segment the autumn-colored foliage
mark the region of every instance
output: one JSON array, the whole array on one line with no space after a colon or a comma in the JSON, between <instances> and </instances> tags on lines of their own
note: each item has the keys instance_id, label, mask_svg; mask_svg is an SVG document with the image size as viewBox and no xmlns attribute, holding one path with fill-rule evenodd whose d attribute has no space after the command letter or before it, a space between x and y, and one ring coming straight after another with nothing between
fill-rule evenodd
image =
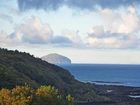
<instances>
[{"instance_id":1,"label":"autumn-colored foliage","mask_svg":"<svg viewBox=\"0 0 140 105\"><path fill-rule=\"evenodd\" d=\"M42 86L37 89L32 89L31 87L27 86L18 86L12 89L6 89L4 88L0 90L0 105L73 105L74 99L70 95L66 96L66 98L59 93L59 91L52 86Z\"/></svg>"}]
</instances>

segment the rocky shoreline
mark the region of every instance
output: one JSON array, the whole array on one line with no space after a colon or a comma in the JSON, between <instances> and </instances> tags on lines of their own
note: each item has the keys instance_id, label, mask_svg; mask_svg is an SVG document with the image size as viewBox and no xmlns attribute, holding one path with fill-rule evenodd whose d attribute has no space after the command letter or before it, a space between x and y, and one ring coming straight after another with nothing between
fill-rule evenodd
<instances>
[{"instance_id":1,"label":"rocky shoreline","mask_svg":"<svg viewBox=\"0 0 140 105\"><path fill-rule=\"evenodd\" d=\"M83 103L79 103L76 105L140 105L140 87L136 87L122 86L106 85L97 85L93 84L95 88L96 93L99 95L101 95L106 96L110 98L110 101L106 102L91 102Z\"/></svg>"}]
</instances>

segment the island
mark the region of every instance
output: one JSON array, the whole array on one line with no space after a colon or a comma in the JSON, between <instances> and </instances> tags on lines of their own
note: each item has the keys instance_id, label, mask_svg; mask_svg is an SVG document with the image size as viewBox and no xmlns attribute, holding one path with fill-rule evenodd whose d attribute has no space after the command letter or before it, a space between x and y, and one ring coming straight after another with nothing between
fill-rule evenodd
<instances>
[{"instance_id":1,"label":"island","mask_svg":"<svg viewBox=\"0 0 140 105\"><path fill-rule=\"evenodd\" d=\"M41 59L48 62L52 64L61 65L67 64L71 64L71 60L68 58L62 55L55 53L51 53L53 54L49 54L45 56L41 57Z\"/></svg>"}]
</instances>

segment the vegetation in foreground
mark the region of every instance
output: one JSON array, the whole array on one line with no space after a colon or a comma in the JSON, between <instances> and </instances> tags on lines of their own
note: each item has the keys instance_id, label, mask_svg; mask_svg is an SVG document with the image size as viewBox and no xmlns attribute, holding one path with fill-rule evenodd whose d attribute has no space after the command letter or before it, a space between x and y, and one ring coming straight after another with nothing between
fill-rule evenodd
<instances>
[{"instance_id":1,"label":"vegetation in foreground","mask_svg":"<svg viewBox=\"0 0 140 105\"><path fill-rule=\"evenodd\" d=\"M74 98L69 95L68 95L65 97L60 94L58 90L51 86L42 86L36 89L32 89L31 87L27 86L16 86L15 88L11 89L2 88L0 91L0 105L74 105Z\"/></svg>"}]
</instances>

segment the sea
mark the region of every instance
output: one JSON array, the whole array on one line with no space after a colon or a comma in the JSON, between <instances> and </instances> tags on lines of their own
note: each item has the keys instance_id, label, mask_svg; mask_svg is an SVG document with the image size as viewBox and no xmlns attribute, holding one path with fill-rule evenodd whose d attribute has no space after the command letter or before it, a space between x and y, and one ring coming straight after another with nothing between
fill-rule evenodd
<instances>
[{"instance_id":1,"label":"sea","mask_svg":"<svg viewBox=\"0 0 140 105\"><path fill-rule=\"evenodd\" d=\"M88 82L101 85L112 85L127 86L136 87L140 87L140 65L136 65L120 64L71 64L69 65L59 65L62 67L66 69L77 79L83 82Z\"/></svg>"}]
</instances>

